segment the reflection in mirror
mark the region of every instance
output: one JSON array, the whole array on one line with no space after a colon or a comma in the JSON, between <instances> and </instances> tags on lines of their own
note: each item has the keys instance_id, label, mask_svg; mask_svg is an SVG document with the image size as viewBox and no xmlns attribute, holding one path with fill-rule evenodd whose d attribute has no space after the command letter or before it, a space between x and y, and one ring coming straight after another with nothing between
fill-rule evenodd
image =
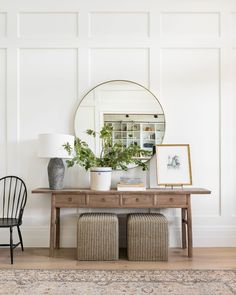
<instances>
[{"instance_id":1,"label":"reflection in mirror","mask_svg":"<svg viewBox=\"0 0 236 295\"><path fill-rule=\"evenodd\" d=\"M165 116L161 105L155 96L146 88L136 83L129 81L117 80L103 83L95 87L86 94L82 100L76 112L75 121L75 132L76 136L87 142L92 150L98 155L100 151L100 143L98 138L91 138L86 133L86 129L92 129L97 132L106 124L113 126L113 142L120 142L127 146L130 144L137 144L143 149L152 152L153 145L162 143L165 131Z\"/></svg>"},{"instance_id":2,"label":"reflection in mirror","mask_svg":"<svg viewBox=\"0 0 236 295\"><path fill-rule=\"evenodd\" d=\"M104 123L111 126L113 130L112 135L112 143L121 142L124 146L128 146L131 144L139 145L142 149L150 151L152 155L153 146L162 142L164 133L164 114L132 114L104 114Z\"/></svg>"}]
</instances>

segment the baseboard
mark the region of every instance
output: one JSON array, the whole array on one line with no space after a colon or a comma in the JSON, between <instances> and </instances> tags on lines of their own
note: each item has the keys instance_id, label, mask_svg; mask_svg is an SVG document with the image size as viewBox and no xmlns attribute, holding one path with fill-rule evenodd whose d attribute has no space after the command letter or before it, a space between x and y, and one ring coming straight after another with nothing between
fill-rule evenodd
<instances>
[{"instance_id":1,"label":"baseboard","mask_svg":"<svg viewBox=\"0 0 236 295\"><path fill-rule=\"evenodd\" d=\"M195 227L193 233L193 243L194 247L236 247L236 226L223 226L221 227ZM24 226L26 227L22 227L22 232L24 244L25 247L49 247L49 228L45 226L46 227L28 227ZM61 247L75 247L77 238L76 227L61 227ZM181 247L181 232L180 227L174 227L169 226L169 247ZM4 243L9 242L9 229L1 229L1 234L0 243ZM17 231L14 229L14 241L17 241L18 239Z\"/></svg>"},{"instance_id":2,"label":"baseboard","mask_svg":"<svg viewBox=\"0 0 236 295\"><path fill-rule=\"evenodd\" d=\"M236 247L236 226L223 226L219 228L220 227L207 227L201 226L203 227L198 227L194 229L193 236L193 242L195 247Z\"/></svg>"},{"instance_id":3,"label":"baseboard","mask_svg":"<svg viewBox=\"0 0 236 295\"><path fill-rule=\"evenodd\" d=\"M28 227L24 226L26 227L22 227L21 232L22 232L23 242L25 247L49 247L49 242L50 232L48 227ZM76 245L76 228L74 227L62 227L61 230L61 237L60 241L61 247L75 247ZM1 243L5 243L9 242L9 229L1 229ZM14 242L18 240L18 236L16 228L13 233L13 238Z\"/></svg>"},{"instance_id":4,"label":"baseboard","mask_svg":"<svg viewBox=\"0 0 236 295\"><path fill-rule=\"evenodd\" d=\"M215 227L203 227L198 226L200 227L195 227L193 231L193 246L196 247L236 247L236 227L229 226ZM181 245L181 231L180 227L170 227L169 229L170 247L180 247Z\"/></svg>"}]
</instances>

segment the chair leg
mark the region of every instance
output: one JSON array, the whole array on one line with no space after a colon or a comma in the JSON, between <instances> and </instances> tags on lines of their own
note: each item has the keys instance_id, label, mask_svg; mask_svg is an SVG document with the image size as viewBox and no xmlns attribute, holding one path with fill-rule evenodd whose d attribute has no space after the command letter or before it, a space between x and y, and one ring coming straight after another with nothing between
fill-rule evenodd
<instances>
[{"instance_id":1,"label":"chair leg","mask_svg":"<svg viewBox=\"0 0 236 295\"><path fill-rule=\"evenodd\" d=\"M11 264L13 264L13 244L12 231L12 227L10 227L10 252L11 260Z\"/></svg>"},{"instance_id":2,"label":"chair leg","mask_svg":"<svg viewBox=\"0 0 236 295\"><path fill-rule=\"evenodd\" d=\"M21 247L22 251L24 251L23 242L21 233L20 228L21 227L17 226L18 233L20 242L21 243Z\"/></svg>"}]
</instances>

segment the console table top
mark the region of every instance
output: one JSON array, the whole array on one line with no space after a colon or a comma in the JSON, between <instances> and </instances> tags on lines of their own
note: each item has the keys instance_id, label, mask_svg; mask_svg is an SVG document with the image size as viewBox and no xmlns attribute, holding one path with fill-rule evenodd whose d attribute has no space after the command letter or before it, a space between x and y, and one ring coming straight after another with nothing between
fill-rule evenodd
<instances>
[{"instance_id":1,"label":"console table top","mask_svg":"<svg viewBox=\"0 0 236 295\"><path fill-rule=\"evenodd\" d=\"M119 191L115 189L112 189L108 191L97 191L91 190L87 188L66 188L59 190L52 190L48 188L37 188L32 190L32 193L49 194L64 194L62 195L68 194L66 195L75 194L95 194L100 195L123 194L145 194L145 195L149 194L153 195L154 194L158 195L159 194L163 195L164 194L171 195L169 194L176 195L174 194L179 195L184 194L182 195L193 194L211 194L211 191L207 189L201 188L172 188L174 189L168 188L161 188L149 189L137 191Z\"/></svg>"}]
</instances>

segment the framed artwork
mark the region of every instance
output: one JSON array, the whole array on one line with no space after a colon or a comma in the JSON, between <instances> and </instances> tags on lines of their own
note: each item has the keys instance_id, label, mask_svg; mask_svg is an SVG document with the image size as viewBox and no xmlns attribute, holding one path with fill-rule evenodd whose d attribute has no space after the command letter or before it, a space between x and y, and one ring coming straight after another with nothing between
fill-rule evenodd
<instances>
[{"instance_id":1,"label":"framed artwork","mask_svg":"<svg viewBox=\"0 0 236 295\"><path fill-rule=\"evenodd\" d=\"M190 148L188 144L164 144L160 145L156 145L156 150L157 172L157 184L160 185L173 186L192 185L191 161L190 158Z\"/></svg>"}]
</instances>

